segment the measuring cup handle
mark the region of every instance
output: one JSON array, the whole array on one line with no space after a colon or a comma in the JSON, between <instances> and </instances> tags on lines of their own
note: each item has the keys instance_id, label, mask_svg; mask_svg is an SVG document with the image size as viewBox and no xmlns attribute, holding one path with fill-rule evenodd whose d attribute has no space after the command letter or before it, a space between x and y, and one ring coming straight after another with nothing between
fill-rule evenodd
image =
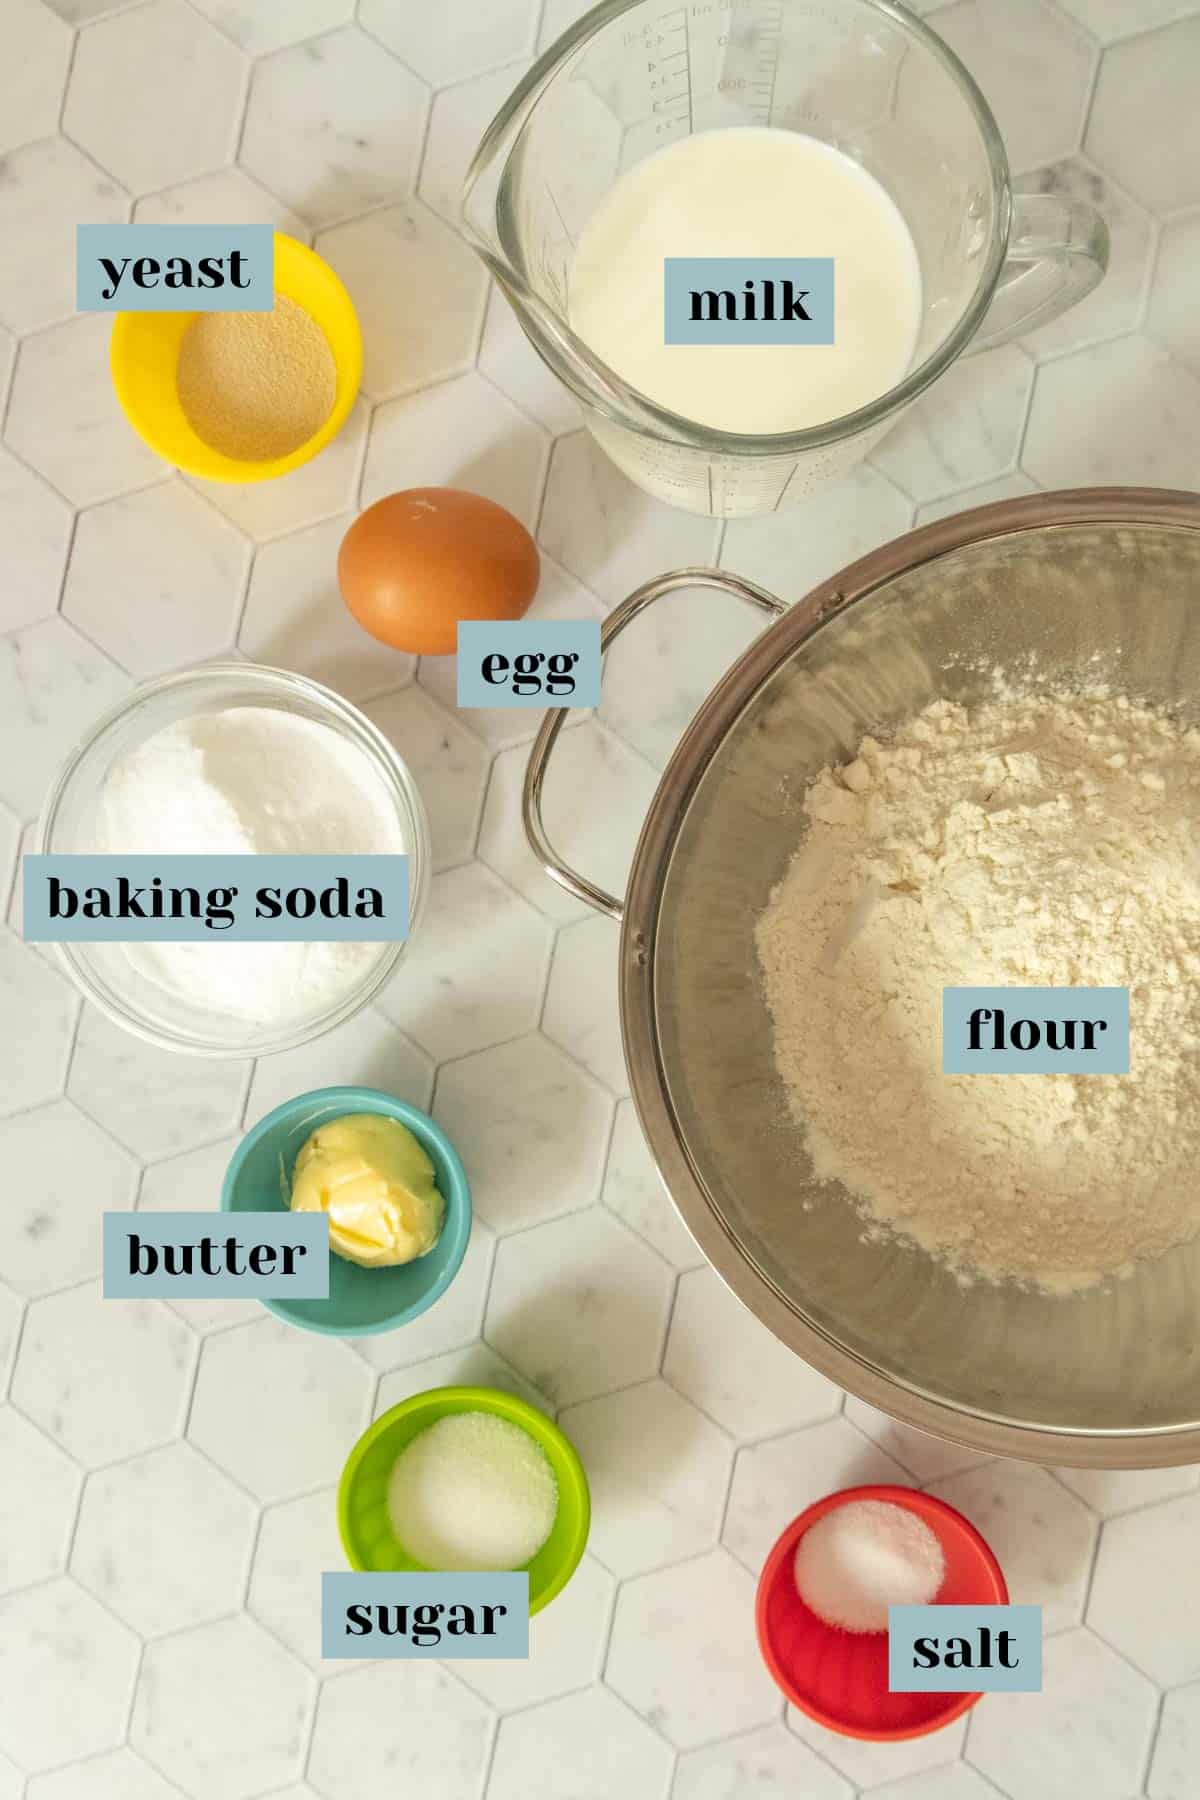
<instances>
[{"instance_id":1,"label":"measuring cup handle","mask_svg":"<svg viewBox=\"0 0 1200 1800\"><path fill-rule=\"evenodd\" d=\"M1014 195L1012 224L1005 263L982 327L971 342L970 352L989 348L1051 321L1086 296L1103 279L1109 261L1109 232L1103 217L1089 204L1054 194Z\"/></svg>"},{"instance_id":2,"label":"measuring cup handle","mask_svg":"<svg viewBox=\"0 0 1200 1800\"><path fill-rule=\"evenodd\" d=\"M551 752L569 708L549 709L532 746L524 780L522 808L524 828L529 845L547 875L567 891L618 922L623 918L623 903L565 864L549 842L542 815L542 792ZM714 568L694 567L675 570L646 582L617 605L602 624L601 654L640 612L666 594L684 587L698 587L727 592L777 617L788 609L781 599L753 583Z\"/></svg>"}]
</instances>

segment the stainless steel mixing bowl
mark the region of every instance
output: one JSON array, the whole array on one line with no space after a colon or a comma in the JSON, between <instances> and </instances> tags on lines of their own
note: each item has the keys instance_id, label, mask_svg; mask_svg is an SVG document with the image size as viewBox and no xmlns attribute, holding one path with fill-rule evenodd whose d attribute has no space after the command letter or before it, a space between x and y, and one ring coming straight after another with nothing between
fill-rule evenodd
<instances>
[{"instance_id":1,"label":"stainless steel mixing bowl","mask_svg":"<svg viewBox=\"0 0 1200 1800\"><path fill-rule=\"evenodd\" d=\"M685 586L716 586L779 615L716 686L675 749L641 832L623 904L565 866L547 841L541 818L541 785L563 714L549 715L532 750L525 791L526 832L549 875L622 922L619 976L623 1040L635 1104L661 1175L700 1247L734 1292L783 1342L841 1385L908 1423L983 1450L1048 1463L1132 1469L1200 1460L1200 1238L1104 1289L1066 1299L984 1284L964 1289L922 1251L863 1239L859 1216L838 1189L815 1184L771 1058L771 1031L753 948L753 924L800 838L802 786L821 765L848 757L864 733L885 728L940 696L969 702L984 695L995 667L1048 684L1087 674L1200 722L1200 496L1151 490L1097 489L1031 496L940 520L862 559L791 607L718 570L679 571L646 585L609 615L604 644L661 594Z\"/></svg>"}]
</instances>

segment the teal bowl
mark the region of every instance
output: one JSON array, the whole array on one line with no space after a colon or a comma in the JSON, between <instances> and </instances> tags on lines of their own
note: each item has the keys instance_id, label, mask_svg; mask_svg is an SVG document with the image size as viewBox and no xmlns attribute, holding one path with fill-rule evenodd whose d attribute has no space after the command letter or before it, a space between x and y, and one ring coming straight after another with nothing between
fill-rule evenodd
<instances>
[{"instance_id":1,"label":"teal bowl","mask_svg":"<svg viewBox=\"0 0 1200 1800\"><path fill-rule=\"evenodd\" d=\"M350 1086L315 1089L276 1107L245 1135L227 1167L219 1203L225 1212L287 1211L280 1166L289 1188L297 1154L314 1129L351 1113L379 1113L399 1121L419 1140L435 1167L436 1183L445 1200L445 1219L439 1240L427 1254L399 1267L366 1269L330 1252L329 1295L319 1299L264 1298L263 1304L278 1317L300 1328L340 1337L376 1334L403 1326L430 1308L450 1286L463 1260L471 1232L472 1212L469 1186L461 1160L447 1137L426 1113L382 1091L366 1087Z\"/></svg>"}]
</instances>

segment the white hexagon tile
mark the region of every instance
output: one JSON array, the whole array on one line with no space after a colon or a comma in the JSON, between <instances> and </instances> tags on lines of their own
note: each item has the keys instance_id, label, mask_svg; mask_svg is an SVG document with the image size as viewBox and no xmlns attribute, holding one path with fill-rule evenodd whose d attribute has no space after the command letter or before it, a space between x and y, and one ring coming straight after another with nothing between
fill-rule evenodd
<instances>
[{"instance_id":1,"label":"white hexagon tile","mask_svg":"<svg viewBox=\"0 0 1200 1800\"><path fill-rule=\"evenodd\" d=\"M457 709L455 659L409 657L362 633L338 601L336 548L359 508L402 485L462 484L506 504L538 535L544 571L534 617L600 618L641 581L677 565L720 563L791 600L914 524L1036 489L1107 481L1200 487L1200 143L1196 136L1200 0L924 0L916 7L964 59L997 112L1020 190L1098 205L1111 225L1110 276L1065 318L958 364L847 478L785 514L721 526L665 507L631 485L583 430L578 403L542 364L459 226L461 182L482 131L540 51L586 10L578 0L5 0L0 81L0 903L0 1384L0 1800L361 1800L408 1791L444 1800L1061 1800L1195 1800L1200 1791L1200 1631L1194 1574L1200 1471L1055 1471L1000 1461L900 1426L793 1357L720 1285L666 1196L629 1097L616 1005L618 930L548 880L524 845L520 793L536 712ZM166 1059L79 1001L48 955L21 943L15 867L62 757L133 682L221 654L300 671L358 702L410 763L431 815L435 874L421 931L374 1005L318 1043L261 1061ZM475 1189L476 1219L463 1268L445 1300L404 1331L343 1343L293 1331L249 1300L104 1303L99 1290L101 1212L212 1207L239 1134L290 1094L337 1080L383 1086L431 1112L461 1147ZM530 1660L334 1663L320 1657L318 1574L341 1563L334 1495L345 1453L369 1420L427 1386L492 1384L562 1417L593 1485L591 1545L568 1590L532 1623ZM349 286L366 332L363 393L335 446L284 480L230 487L180 478L127 429L107 374L108 320L73 312L76 224L270 223L316 245ZM822 1492L859 1480L925 1487L960 1508L995 1544L1014 1597L1046 1611L1044 1694L988 1697L968 1721L902 1745L839 1738L782 1703L754 1644L754 1575L781 1526ZM619 895L660 772L698 703L765 622L722 596L687 590L629 629L609 656L600 716L572 713L545 788L550 838L579 871Z\"/></svg>"}]
</instances>

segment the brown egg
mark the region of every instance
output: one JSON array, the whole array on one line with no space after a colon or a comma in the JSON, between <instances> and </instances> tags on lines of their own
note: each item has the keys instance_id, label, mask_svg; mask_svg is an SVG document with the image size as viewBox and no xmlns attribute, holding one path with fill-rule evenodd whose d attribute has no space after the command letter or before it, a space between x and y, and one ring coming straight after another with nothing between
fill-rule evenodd
<instances>
[{"instance_id":1,"label":"brown egg","mask_svg":"<svg viewBox=\"0 0 1200 1800\"><path fill-rule=\"evenodd\" d=\"M385 497L366 509L347 530L340 547L337 568L340 591L347 608L362 627L390 646L413 654L438 655L455 653L458 620L516 620L526 611L539 585L539 555L532 536L510 512L482 496L449 487L408 489Z\"/></svg>"}]
</instances>

